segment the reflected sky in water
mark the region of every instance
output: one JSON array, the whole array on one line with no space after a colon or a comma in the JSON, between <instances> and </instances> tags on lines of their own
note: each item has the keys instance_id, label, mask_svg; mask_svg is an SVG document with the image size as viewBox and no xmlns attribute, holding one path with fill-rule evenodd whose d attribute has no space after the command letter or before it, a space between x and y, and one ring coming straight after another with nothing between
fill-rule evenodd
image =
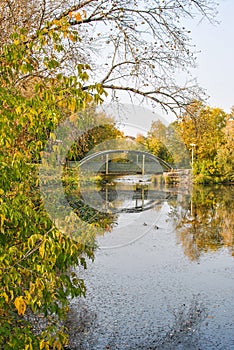
<instances>
[{"instance_id":1,"label":"reflected sky in water","mask_svg":"<svg viewBox=\"0 0 234 350\"><path fill-rule=\"evenodd\" d=\"M111 229L103 236L98 238L99 248L96 253L96 261L89 265L84 277L87 287L87 297L84 301L74 300L71 305L73 316L73 322L82 323L84 330L81 334L71 331L71 348L84 350L123 349L209 349L234 349L234 258L233 201L234 191L233 187L193 187L193 189L185 187L168 188L157 185L153 186L151 195L157 192L161 195L155 199L152 209L133 212L117 212ZM123 187L118 183L117 194L121 195ZM130 201L132 207L135 200L132 191ZM115 202L118 197L114 197L110 203ZM120 201L125 208L126 202Z\"/></svg>"}]
</instances>

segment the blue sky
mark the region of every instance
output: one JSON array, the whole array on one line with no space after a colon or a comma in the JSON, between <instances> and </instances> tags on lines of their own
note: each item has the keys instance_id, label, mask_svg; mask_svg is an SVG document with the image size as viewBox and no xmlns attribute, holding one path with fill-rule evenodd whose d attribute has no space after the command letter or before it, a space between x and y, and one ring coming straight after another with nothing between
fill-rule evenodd
<instances>
[{"instance_id":1,"label":"blue sky","mask_svg":"<svg viewBox=\"0 0 234 350\"><path fill-rule=\"evenodd\" d=\"M193 43L196 44L196 48L201 51L197 56L198 69L192 70L193 76L197 77L200 84L206 91L209 96L208 104L224 109L226 112L230 112L231 107L234 106L234 0L219 0L218 14L217 19L220 23L215 25L205 22L191 26Z\"/></svg>"}]
</instances>

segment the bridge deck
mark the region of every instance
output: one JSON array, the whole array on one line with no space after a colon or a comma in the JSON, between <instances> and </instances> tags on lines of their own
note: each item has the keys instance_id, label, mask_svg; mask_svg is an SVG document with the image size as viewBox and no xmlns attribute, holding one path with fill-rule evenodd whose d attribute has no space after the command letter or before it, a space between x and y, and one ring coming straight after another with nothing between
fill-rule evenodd
<instances>
[{"instance_id":1,"label":"bridge deck","mask_svg":"<svg viewBox=\"0 0 234 350\"><path fill-rule=\"evenodd\" d=\"M131 150L106 150L96 153L90 154L84 158L79 162L75 162L79 167L80 171L84 173L90 173L112 175L141 174L161 174L172 169L171 165L170 165L163 160L149 153L143 151Z\"/></svg>"}]
</instances>

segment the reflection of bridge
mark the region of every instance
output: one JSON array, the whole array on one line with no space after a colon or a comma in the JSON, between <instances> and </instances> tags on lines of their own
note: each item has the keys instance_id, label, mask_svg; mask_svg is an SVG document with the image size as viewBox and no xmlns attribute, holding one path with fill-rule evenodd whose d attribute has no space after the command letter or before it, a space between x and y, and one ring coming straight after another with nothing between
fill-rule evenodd
<instances>
[{"instance_id":1,"label":"reflection of bridge","mask_svg":"<svg viewBox=\"0 0 234 350\"><path fill-rule=\"evenodd\" d=\"M135 213L145 211L154 208L157 204L160 205L164 202L169 198L170 198L171 194L165 191L160 191L156 190L149 185L145 185L135 184L131 190L122 188L118 189L115 189L115 186L106 186L102 188L99 192L103 202L99 201L99 209L105 207L106 210L113 213ZM95 200L91 202L94 204Z\"/></svg>"},{"instance_id":2,"label":"reflection of bridge","mask_svg":"<svg viewBox=\"0 0 234 350\"><path fill-rule=\"evenodd\" d=\"M90 173L110 175L143 174L160 174L166 171L172 170L172 166L160 158L149 153L144 151L134 150L107 150L88 155L79 162L79 166L81 171L86 173Z\"/></svg>"}]
</instances>

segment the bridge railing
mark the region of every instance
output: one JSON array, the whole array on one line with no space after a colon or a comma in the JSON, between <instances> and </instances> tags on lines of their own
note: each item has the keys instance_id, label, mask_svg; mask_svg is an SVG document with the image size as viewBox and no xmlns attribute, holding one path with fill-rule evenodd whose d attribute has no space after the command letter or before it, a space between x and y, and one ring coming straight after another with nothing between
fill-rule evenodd
<instances>
[{"instance_id":1,"label":"bridge railing","mask_svg":"<svg viewBox=\"0 0 234 350\"><path fill-rule=\"evenodd\" d=\"M125 151L127 150L107 150L91 154L84 158L77 164L82 172L86 173L109 174L159 174L172 169L171 165L167 163L158 157L146 152L133 150Z\"/></svg>"}]
</instances>

